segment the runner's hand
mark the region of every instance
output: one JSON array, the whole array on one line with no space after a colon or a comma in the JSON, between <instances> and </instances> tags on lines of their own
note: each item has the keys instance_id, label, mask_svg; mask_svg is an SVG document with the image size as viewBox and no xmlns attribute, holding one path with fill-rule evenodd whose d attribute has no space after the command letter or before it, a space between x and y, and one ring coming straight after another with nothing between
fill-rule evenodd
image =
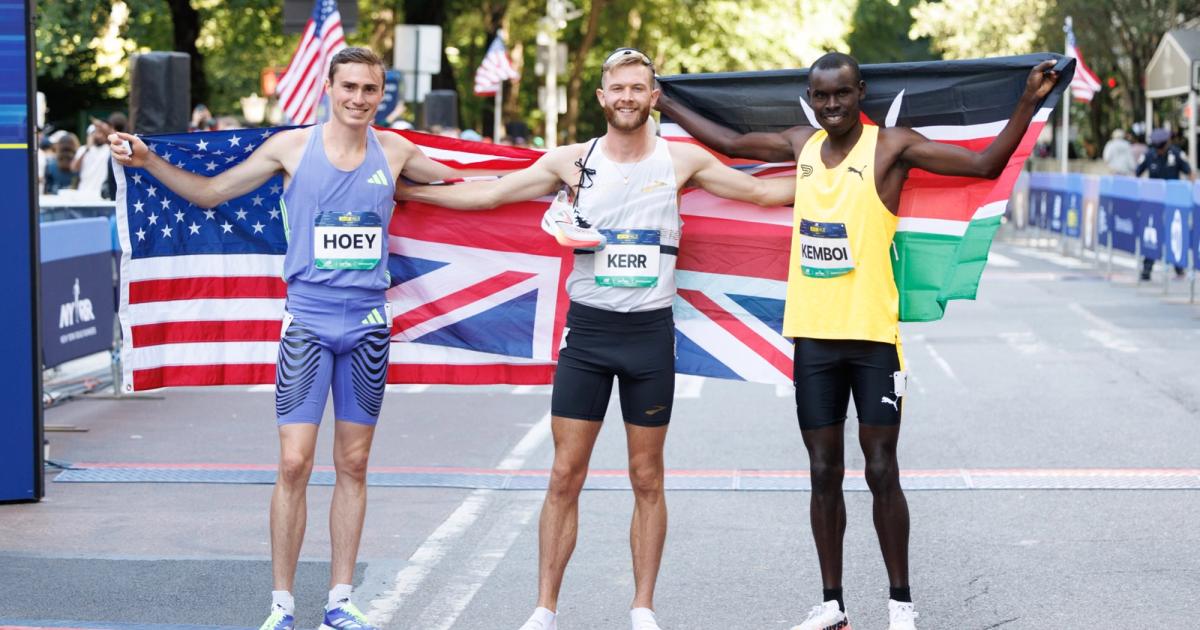
<instances>
[{"instance_id":1,"label":"runner's hand","mask_svg":"<svg viewBox=\"0 0 1200 630\"><path fill-rule=\"evenodd\" d=\"M149 154L149 149L139 138L131 134L120 132L115 132L108 135L112 156L123 166L139 168L143 167Z\"/></svg>"},{"instance_id":2,"label":"runner's hand","mask_svg":"<svg viewBox=\"0 0 1200 630\"><path fill-rule=\"evenodd\" d=\"M1056 64L1055 60L1051 59L1042 62L1032 69L1028 78L1025 93L1026 95L1039 101L1051 91L1059 79L1059 73L1050 71Z\"/></svg>"}]
</instances>

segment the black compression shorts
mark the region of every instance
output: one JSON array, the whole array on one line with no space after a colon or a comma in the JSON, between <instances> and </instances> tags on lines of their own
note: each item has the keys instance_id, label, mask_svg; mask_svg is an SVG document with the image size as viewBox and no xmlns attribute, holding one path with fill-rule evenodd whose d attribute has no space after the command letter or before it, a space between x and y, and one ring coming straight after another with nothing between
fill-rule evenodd
<instances>
[{"instance_id":1,"label":"black compression shorts","mask_svg":"<svg viewBox=\"0 0 1200 630\"><path fill-rule=\"evenodd\" d=\"M815 429L846 421L850 395L853 394L860 424L879 426L893 426L900 423L906 375L901 370L899 350L896 345L864 340L833 340L797 338L795 342L794 375L797 414L801 430Z\"/></svg>"},{"instance_id":2,"label":"black compression shorts","mask_svg":"<svg viewBox=\"0 0 1200 630\"><path fill-rule=\"evenodd\" d=\"M643 426L662 426L668 423L671 415L675 380L675 334L672 308L630 313L608 311L572 302L569 309L564 334L565 345L560 351L552 393L552 416L602 421L611 396L613 377L617 378L622 411L625 422Z\"/></svg>"}]
</instances>

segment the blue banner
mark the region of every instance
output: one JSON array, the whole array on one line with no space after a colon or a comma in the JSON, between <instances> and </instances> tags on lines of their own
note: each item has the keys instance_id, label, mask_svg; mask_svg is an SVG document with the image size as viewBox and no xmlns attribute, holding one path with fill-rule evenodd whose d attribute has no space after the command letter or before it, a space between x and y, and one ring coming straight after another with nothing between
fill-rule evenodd
<instances>
[{"instance_id":1,"label":"blue banner","mask_svg":"<svg viewBox=\"0 0 1200 630\"><path fill-rule=\"evenodd\" d=\"M1083 176L1079 174L1068 174L1065 179L1065 186L1063 196L1065 200L1064 205L1064 215L1062 232L1066 237L1079 238L1081 234L1083 203L1082 197L1083 191Z\"/></svg>"},{"instance_id":2,"label":"blue banner","mask_svg":"<svg viewBox=\"0 0 1200 630\"><path fill-rule=\"evenodd\" d=\"M42 357L44 367L52 367L74 359L111 349L113 340L113 321L116 311L115 302L111 227L107 217L42 223L41 229L42 240L41 289Z\"/></svg>"},{"instance_id":3,"label":"blue banner","mask_svg":"<svg viewBox=\"0 0 1200 630\"><path fill-rule=\"evenodd\" d=\"M1166 180L1150 179L1138 180L1140 200L1138 206L1138 225L1137 232L1141 242L1141 256L1153 260L1161 260L1166 236L1163 223L1163 207L1167 184Z\"/></svg>"},{"instance_id":4,"label":"blue banner","mask_svg":"<svg viewBox=\"0 0 1200 630\"><path fill-rule=\"evenodd\" d=\"M0 329L5 331L2 344L5 360L0 363L0 400L4 400L4 413L0 415L0 502L37 500L42 496L42 433L41 372L38 357L38 343L36 281L37 265L36 206L32 133L33 92L32 87L32 41L29 0L0 0L0 87L0 188L4 193L0 200L0 213L4 218L4 229L0 231L0 268L4 269L3 295L5 308L0 309Z\"/></svg>"},{"instance_id":5,"label":"blue banner","mask_svg":"<svg viewBox=\"0 0 1200 630\"><path fill-rule=\"evenodd\" d=\"M1200 182L1196 182L1193 187L1193 208L1191 241L1193 250L1192 257L1192 268L1200 270L1200 211L1195 210L1200 207Z\"/></svg>"},{"instance_id":6,"label":"blue banner","mask_svg":"<svg viewBox=\"0 0 1200 630\"><path fill-rule=\"evenodd\" d=\"M387 126L387 118L396 108L400 101L402 82L402 73L396 70L387 70L385 74L384 89L383 98L377 110L375 121L375 125Z\"/></svg>"},{"instance_id":7,"label":"blue banner","mask_svg":"<svg viewBox=\"0 0 1200 630\"><path fill-rule=\"evenodd\" d=\"M1165 229L1163 246L1166 262L1178 267L1186 267L1189 263L1189 251L1191 247L1191 224L1193 209L1193 185L1189 182L1177 180L1167 182L1162 225Z\"/></svg>"},{"instance_id":8,"label":"blue banner","mask_svg":"<svg viewBox=\"0 0 1200 630\"><path fill-rule=\"evenodd\" d=\"M1138 180L1131 177L1112 177L1112 215L1111 222L1113 233L1113 245L1114 249L1131 253L1135 251L1136 242L1140 236L1139 227L1140 186Z\"/></svg>"}]
</instances>

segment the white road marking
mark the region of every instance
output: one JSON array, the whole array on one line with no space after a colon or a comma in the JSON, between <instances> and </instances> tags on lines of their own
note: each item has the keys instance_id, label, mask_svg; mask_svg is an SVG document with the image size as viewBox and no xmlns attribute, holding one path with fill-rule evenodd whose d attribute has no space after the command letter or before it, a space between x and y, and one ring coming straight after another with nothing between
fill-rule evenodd
<instances>
[{"instance_id":1,"label":"white road marking","mask_svg":"<svg viewBox=\"0 0 1200 630\"><path fill-rule=\"evenodd\" d=\"M926 349L934 361L952 381L961 386L962 384L950 365L936 350L933 344L926 340L924 344Z\"/></svg>"},{"instance_id":2,"label":"white road marking","mask_svg":"<svg viewBox=\"0 0 1200 630\"><path fill-rule=\"evenodd\" d=\"M994 251L989 251L987 262L987 266L992 267L1012 268L1019 267L1020 263L1014 259Z\"/></svg>"},{"instance_id":3,"label":"white road marking","mask_svg":"<svg viewBox=\"0 0 1200 630\"><path fill-rule=\"evenodd\" d=\"M457 577L440 590L414 623L408 624L412 627L433 630L448 630L453 627L483 585L489 578L501 561L505 558L521 532L529 523L540 502L525 499L512 505L500 515L493 526L483 538L478 548L474 550L464 565L457 566Z\"/></svg>"},{"instance_id":4,"label":"white road marking","mask_svg":"<svg viewBox=\"0 0 1200 630\"><path fill-rule=\"evenodd\" d=\"M1139 347L1129 339L1125 329L1093 313L1079 303L1072 302L1068 304L1068 309L1088 321L1094 328L1083 330L1085 335L1106 348L1123 353L1135 353L1139 351Z\"/></svg>"},{"instance_id":5,"label":"white road marking","mask_svg":"<svg viewBox=\"0 0 1200 630\"><path fill-rule=\"evenodd\" d=\"M1037 337L1031 332L1003 332L998 334L1008 345L1022 355L1032 355L1041 353L1046 351L1047 347L1037 339Z\"/></svg>"},{"instance_id":6,"label":"white road marking","mask_svg":"<svg viewBox=\"0 0 1200 630\"><path fill-rule=\"evenodd\" d=\"M490 505L494 490L480 489L470 493L459 506L420 546L410 557L406 566L397 573L392 583L392 588L370 603L367 616L373 625L382 626L390 622L404 604L407 597L415 593L447 554L463 537ZM533 426L501 462L498 467L509 470L519 469L530 454L550 436L550 416L548 412L538 423ZM531 515L539 504L531 503L526 508Z\"/></svg>"},{"instance_id":7,"label":"white road marking","mask_svg":"<svg viewBox=\"0 0 1200 630\"><path fill-rule=\"evenodd\" d=\"M700 397L706 378L698 376L683 374L676 374L675 399L696 399Z\"/></svg>"}]
</instances>

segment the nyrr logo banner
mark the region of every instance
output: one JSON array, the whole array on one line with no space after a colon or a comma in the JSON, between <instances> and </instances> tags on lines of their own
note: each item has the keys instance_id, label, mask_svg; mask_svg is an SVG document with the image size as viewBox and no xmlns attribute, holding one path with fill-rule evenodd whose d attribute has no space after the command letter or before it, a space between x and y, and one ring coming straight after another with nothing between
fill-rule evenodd
<instances>
[{"instance_id":1,"label":"nyrr logo banner","mask_svg":"<svg viewBox=\"0 0 1200 630\"><path fill-rule=\"evenodd\" d=\"M41 267L42 298L43 364L49 367L94 353L111 349L113 340L113 320L115 312L115 301L111 253L106 252L45 262Z\"/></svg>"}]
</instances>

